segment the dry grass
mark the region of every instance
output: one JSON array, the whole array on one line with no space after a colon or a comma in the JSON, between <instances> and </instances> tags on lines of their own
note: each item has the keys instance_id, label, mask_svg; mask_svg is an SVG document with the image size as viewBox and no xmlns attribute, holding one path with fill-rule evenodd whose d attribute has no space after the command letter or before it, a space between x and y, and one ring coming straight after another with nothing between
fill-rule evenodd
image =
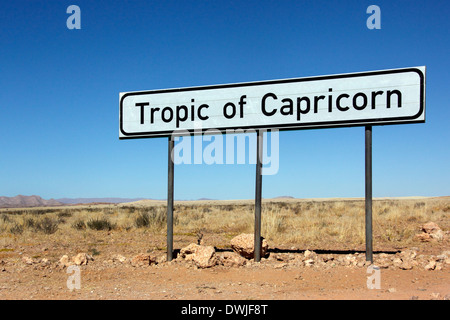
<instances>
[{"instance_id":1,"label":"dry grass","mask_svg":"<svg viewBox=\"0 0 450 320\"><path fill-rule=\"evenodd\" d=\"M132 204L50 208L20 209L0 209L0 238L23 237L36 236L63 239L85 238L92 234L100 231L129 232L164 235L166 230L166 207L160 203L137 205ZM301 200L271 201L265 200L262 209L262 235L275 246L320 247L325 248L362 246L365 241L364 200ZM420 226L430 220L439 224L443 230L449 230L450 198L399 199L375 200L373 206L373 230L375 243L402 246L407 246L417 241L414 237L419 231ZM252 202L215 201L206 203L198 202L182 202L175 204L174 221L174 234L194 237L198 231L211 235L219 235L223 238L228 239L240 233L252 233L254 226L254 208Z\"/></svg>"}]
</instances>

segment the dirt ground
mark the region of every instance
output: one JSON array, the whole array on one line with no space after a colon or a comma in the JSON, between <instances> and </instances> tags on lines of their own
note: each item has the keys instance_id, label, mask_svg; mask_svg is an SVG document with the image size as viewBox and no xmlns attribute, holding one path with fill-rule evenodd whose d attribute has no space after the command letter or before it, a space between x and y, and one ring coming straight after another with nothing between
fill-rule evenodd
<instances>
[{"instance_id":1,"label":"dirt ground","mask_svg":"<svg viewBox=\"0 0 450 320\"><path fill-rule=\"evenodd\" d=\"M100 299L114 300L118 299L133 300L139 299L170 300L176 299L187 300L272 300L312 299L355 300L363 299L402 300L417 299L422 300L447 299L450 292L450 276L448 270L435 271L417 270L381 270L381 289L368 289L366 283L368 275L365 268L356 268L338 267L327 270L308 268L301 269L288 267L278 268L268 267L263 265L240 268L227 268L195 269L172 265L168 265L140 268L110 267L100 270L96 270L89 266L82 266L81 271L81 288L70 291L66 284L69 276L64 269L55 271L27 269L17 270L8 268L0 274L1 284L0 291L1 299L38 299L42 300L53 299L79 299L83 300Z\"/></svg>"},{"instance_id":2,"label":"dirt ground","mask_svg":"<svg viewBox=\"0 0 450 320\"><path fill-rule=\"evenodd\" d=\"M0 300L208 300L373 300L446 300L450 299L450 265L444 264L440 270L427 270L418 266L408 270L391 267L380 269L380 289L368 289L367 284L368 277L367 266L306 266L295 263L297 257L304 254L303 248L271 248L269 257L262 259L259 263L249 260L246 265L237 267L219 266L201 270L188 262L177 260L146 266L134 266L128 262L112 261L113 254L120 254L128 259L141 252L149 252L164 258L164 234L160 235L151 245L145 235L115 234L98 232L93 235L80 237L80 239L54 242L50 236L44 237L12 239L0 252ZM69 290L67 282L71 274L67 273L68 269L57 265L62 254L73 256L79 252L90 252L95 259L80 267L80 289ZM449 247L436 243L427 243L415 248L418 254L440 254ZM175 249L196 241L188 237L175 237ZM328 251L336 259L352 251ZM383 248L375 248L374 264ZM393 255L393 248L385 248L385 252ZM359 252L358 259L364 259L364 252Z\"/></svg>"}]
</instances>

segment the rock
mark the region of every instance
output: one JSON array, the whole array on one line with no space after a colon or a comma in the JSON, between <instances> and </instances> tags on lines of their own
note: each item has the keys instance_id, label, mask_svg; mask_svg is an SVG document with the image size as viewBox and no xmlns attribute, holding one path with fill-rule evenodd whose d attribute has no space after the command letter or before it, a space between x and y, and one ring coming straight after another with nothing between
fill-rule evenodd
<instances>
[{"instance_id":1,"label":"rock","mask_svg":"<svg viewBox=\"0 0 450 320\"><path fill-rule=\"evenodd\" d=\"M445 258L449 258L450 256L450 251L446 250L448 251L443 251L440 256L444 257Z\"/></svg>"},{"instance_id":2,"label":"rock","mask_svg":"<svg viewBox=\"0 0 450 320\"><path fill-rule=\"evenodd\" d=\"M432 239L434 239L440 241L444 239L445 235L445 234L437 224L433 222L429 222L423 225L422 224L421 230L424 231L420 234L416 235L417 238L422 241L428 241Z\"/></svg>"},{"instance_id":3,"label":"rock","mask_svg":"<svg viewBox=\"0 0 450 320\"><path fill-rule=\"evenodd\" d=\"M428 222L422 226L422 230L426 233L431 234L439 230L441 230L439 226L435 223L433 222Z\"/></svg>"},{"instance_id":4,"label":"rock","mask_svg":"<svg viewBox=\"0 0 450 320\"><path fill-rule=\"evenodd\" d=\"M284 262L288 262L295 259L296 258L294 254L290 253L271 253L270 255L266 256L268 260L272 260Z\"/></svg>"},{"instance_id":5,"label":"rock","mask_svg":"<svg viewBox=\"0 0 450 320\"><path fill-rule=\"evenodd\" d=\"M63 267L67 267L73 264L70 261L68 256L67 255L63 255L60 259L58 263L59 265Z\"/></svg>"},{"instance_id":6,"label":"rock","mask_svg":"<svg viewBox=\"0 0 450 320\"><path fill-rule=\"evenodd\" d=\"M392 262L393 266L394 266L403 270L411 270L415 264L416 266L417 264L414 260L415 255L416 256L415 252L404 251L400 253L400 257L395 257Z\"/></svg>"},{"instance_id":7,"label":"rock","mask_svg":"<svg viewBox=\"0 0 450 320\"><path fill-rule=\"evenodd\" d=\"M235 237L231 240L231 246L233 250L238 254L247 259L252 259L254 256L254 234L242 234ZM266 240L261 236L261 257L266 256L268 249L268 245Z\"/></svg>"},{"instance_id":8,"label":"rock","mask_svg":"<svg viewBox=\"0 0 450 320\"><path fill-rule=\"evenodd\" d=\"M43 267L47 267L51 266L51 262L46 258L42 258L40 261L41 266Z\"/></svg>"},{"instance_id":9,"label":"rock","mask_svg":"<svg viewBox=\"0 0 450 320\"><path fill-rule=\"evenodd\" d=\"M393 263L394 266L399 268L403 263L403 261L399 258L394 258Z\"/></svg>"},{"instance_id":10,"label":"rock","mask_svg":"<svg viewBox=\"0 0 450 320\"><path fill-rule=\"evenodd\" d=\"M444 239L444 232L441 230L437 230L430 234L431 237L436 240L440 241Z\"/></svg>"},{"instance_id":11,"label":"rock","mask_svg":"<svg viewBox=\"0 0 450 320\"><path fill-rule=\"evenodd\" d=\"M188 246L180 250L180 256L188 261L193 261L196 266L200 268L208 268L213 266L217 264L217 258L214 247L210 246L205 246L192 243Z\"/></svg>"},{"instance_id":12,"label":"rock","mask_svg":"<svg viewBox=\"0 0 450 320\"><path fill-rule=\"evenodd\" d=\"M273 268L276 269L282 269L287 267L288 265L288 263L281 263L274 265Z\"/></svg>"},{"instance_id":13,"label":"rock","mask_svg":"<svg viewBox=\"0 0 450 320\"><path fill-rule=\"evenodd\" d=\"M404 262L403 260L401 267L400 265L400 269L405 270L409 270L413 269L414 264L415 265L414 261L410 260L405 260Z\"/></svg>"},{"instance_id":14,"label":"rock","mask_svg":"<svg viewBox=\"0 0 450 320\"><path fill-rule=\"evenodd\" d=\"M237 267L245 265L247 261L246 259L234 252L223 252L219 257L219 262L224 266L233 267Z\"/></svg>"},{"instance_id":15,"label":"rock","mask_svg":"<svg viewBox=\"0 0 450 320\"><path fill-rule=\"evenodd\" d=\"M441 254L436 257L438 262L442 263L443 265L450 264L450 251L443 251Z\"/></svg>"},{"instance_id":16,"label":"rock","mask_svg":"<svg viewBox=\"0 0 450 320\"><path fill-rule=\"evenodd\" d=\"M367 263L367 267L370 263L370 261L360 261L357 263L357 267L361 267L359 268L366 266Z\"/></svg>"},{"instance_id":17,"label":"rock","mask_svg":"<svg viewBox=\"0 0 450 320\"><path fill-rule=\"evenodd\" d=\"M202 268L208 268L214 266L217 262L217 258L215 254L215 250L214 247L210 246L203 246L201 244L193 255L193 260L197 266L197 267Z\"/></svg>"},{"instance_id":18,"label":"rock","mask_svg":"<svg viewBox=\"0 0 450 320\"><path fill-rule=\"evenodd\" d=\"M358 262L357 257L351 254L347 254L349 255L342 256L338 258L339 264L343 266L349 266L347 267L353 266L357 266Z\"/></svg>"},{"instance_id":19,"label":"rock","mask_svg":"<svg viewBox=\"0 0 450 320\"><path fill-rule=\"evenodd\" d=\"M376 259L376 263L375 263L379 268L384 269L388 268L392 266L392 259L390 255L385 253L380 253L382 254L377 255L375 261Z\"/></svg>"},{"instance_id":20,"label":"rock","mask_svg":"<svg viewBox=\"0 0 450 320\"><path fill-rule=\"evenodd\" d=\"M401 252L400 255L402 259L402 260L407 259L415 259L417 255L417 252L414 250L409 249Z\"/></svg>"},{"instance_id":21,"label":"rock","mask_svg":"<svg viewBox=\"0 0 450 320\"><path fill-rule=\"evenodd\" d=\"M87 265L88 263L88 261L92 261L94 260L93 257L85 253L80 253L73 257L72 256L72 261L77 265Z\"/></svg>"},{"instance_id":22,"label":"rock","mask_svg":"<svg viewBox=\"0 0 450 320\"><path fill-rule=\"evenodd\" d=\"M284 261L284 256L280 254L278 254L272 253L268 258L268 260L277 261Z\"/></svg>"},{"instance_id":23,"label":"rock","mask_svg":"<svg viewBox=\"0 0 450 320\"><path fill-rule=\"evenodd\" d=\"M314 260L313 259L309 259L304 261L305 265L305 266L310 267L314 264Z\"/></svg>"},{"instance_id":24,"label":"rock","mask_svg":"<svg viewBox=\"0 0 450 320\"><path fill-rule=\"evenodd\" d=\"M414 250L409 249L404 251L403 250L400 254L400 258L401 262L400 264L395 258L394 261L394 265L403 270L410 270L415 266L417 265L417 261L415 260L417 256L417 252Z\"/></svg>"},{"instance_id":25,"label":"rock","mask_svg":"<svg viewBox=\"0 0 450 320\"><path fill-rule=\"evenodd\" d=\"M197 249L200 245L192 243L185 247L180 250L180 257L184 259L189 255L191 255L195 253Z\"/></svg>"},{"instance_id":26,"label":"rock","mask_svg":"<svg viewBox=\"0 0 450 320\"><path fill-rule=\"evenodd\" d=\"M32 258L25 256L21 258L23 259L22 260L25 264L32 265L34 262Z\"/></svg>"},{"instance_id":27,"label":"rock","mask_svg":"<svg viewBox=\"0 0 450 320\"><path fill-rule=\"evenodd\" d=\"M430 234L428 234L424 232L423 232L419 234L417 234L414 236L418 239L417 240L424 242L430 241L432 239Z\"/></svg>"},{"instance_id":28,"label":"rock","mask_svg":"<svg viewBox=\"0 0 450 320\"><path fill-rule=\"evenodd\" d=\"M143 266L148 266L156 263L156 257L149 254L146 254L142 253L135 256L131 259L131 264L136 267Z\"/></svg>"},{"instance_id":29,"label":"rock","mask_svg":"<svg viewBox=\"0 0 450 320\"><path fill-rule=\"evenodd\" d=\"M162 255L158 257L157 256L156 262L157 264L161 264L167 262L167 255Z\"/></svg>"},{"instance_id":30,"label":"rock","mask_svg":"<svg viewBox=\"0 0 450 320\"><path fill-rule=\"evenodd\" d=\"M390 293L395 293L396 291L396 289L394 288L389 288L388 291Z\"/></svg>"},{"instance_id":31,"label":"rock","mask_svg":"<svg viewBox=\"0 0 450 320\"><path fill-rule=\"evenodd\" d=\"M405 259L407 260L403 260L402 265L399 267L403 270L409 270L413 269L413 267L417 265L417 262L415 260L409 259Z\"/></svg>"},{"instance_id":32,"label":"rock","mask_svg":"<svg viewBox=\"0 0 450 320\"><path fill-rule=\"evenodd\" d=\"M115 262L123 263L127 261L127 259L123 256L119 254L117 254L112 257L112 261Z\"/></svg>"},{"instance_id":33,"label":"rock","mask_svg":"<svg viewBox=\"0 0 450 320\"><path fill-rule=\"evenodd\" d=\"M314 259L318 256L317 255L314 251L306 250L304 253L305 260L306 259Z\"/></svg>"},{"instance_id":34,"label":"rock","mask_svg":"<svg viewBox=\"0 0 450 320\"><path fill-rule=\"evenodd\" d=\"M441 297L440 293L431 293L432 300L439 300Z\"/></svg>"},{"instance_id":35,"label":"rock","mask_svg":"<svg viewBox=\"0 0 450 320\"><path fill-rule=\"evenodd\" d=\"M436 266L436 262L435 260L431 260L425 267L426 270L435 270Z\"/></svg>"}]
</instances>

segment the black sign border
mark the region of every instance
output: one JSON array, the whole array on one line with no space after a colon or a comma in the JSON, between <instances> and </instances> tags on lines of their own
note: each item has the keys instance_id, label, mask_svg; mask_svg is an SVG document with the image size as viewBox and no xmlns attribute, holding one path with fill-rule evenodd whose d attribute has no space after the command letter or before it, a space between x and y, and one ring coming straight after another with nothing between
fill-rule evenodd
<instances>
[{"instance_id":1,"label":"black sign border","mask_svg":"<svg viewBox=\"0 0 450 320\"><path fill-rule=\"evenodd\" d=\"M119 130L125 136L119 136L120 140L127 139L149 138L177 136L178 131L168 131L142 132L130 133L125 132L123 128L123 101L127 96L167 93L190 91L196 91L212 89L218 89L242 87L300 82L348 78L414 72L418 74L420 78L420 108L418 113L414 116L391 118L361 119L353 120L346 120L322 122L298 123L275 125L247 126L212 128L207 128L200 130L190 130L184 129L179 131L184 133L195 134L203 133L208 130L214 129L222 133L226 133L226 130L247 129L277 129L281 131L289 130L321 129L326 128L349 127L371 125L384 125L408 123L424 123L426 119L418 119L425 111L425 76L423 72L417 68L408 68L366 72L320 76L287 79L281 80L273 80L243 83L215 85L170 89L143 91L125 93L120 99Z\"/></svg>"}]
</instances>

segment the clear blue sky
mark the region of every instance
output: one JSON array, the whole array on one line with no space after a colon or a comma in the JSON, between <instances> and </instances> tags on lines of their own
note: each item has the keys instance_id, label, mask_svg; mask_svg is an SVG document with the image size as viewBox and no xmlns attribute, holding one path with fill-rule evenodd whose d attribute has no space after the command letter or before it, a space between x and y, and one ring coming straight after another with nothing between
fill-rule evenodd
<instances>
[{"instance_id":1,"label":"clear blue sky","mask_svg":"<svg viewBox=\"0 0 450 320\"><path fill-rule=\"evenodd\" d=\"M167 197L167 138L118 140L119 92L255 81L420 66L427 66L426 124L393 125L373 128L373 193L375 197L394 196L450 196L449 140L450 4L446 1L121 1L48 1L2 1L0 7L0 196L39 195L46 199L66 197L140 197L162 199ZM364 127L348 128L280 132L280 165L278 174L263 177L263 198L286 195L302 198L321 197L364 197ZM176 165L175 170L175 199L253 199L255 184L255 165ZM68 30L66 8L73 3L81 8L81 30ZM381 8L381 30L368 30L366 8L374 3Z\"/></svg>"}]
</instances>

